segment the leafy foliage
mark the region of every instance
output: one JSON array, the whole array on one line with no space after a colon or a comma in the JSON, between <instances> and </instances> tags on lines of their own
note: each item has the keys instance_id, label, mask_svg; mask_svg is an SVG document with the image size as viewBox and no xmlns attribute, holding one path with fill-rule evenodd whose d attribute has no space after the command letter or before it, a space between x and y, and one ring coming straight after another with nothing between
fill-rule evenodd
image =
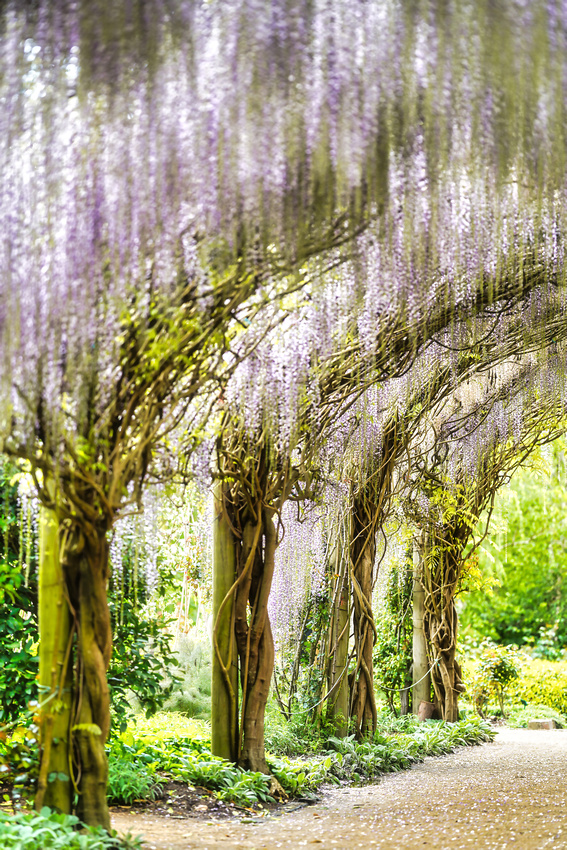
<instances>
[{"instance_id":1,"label":"leafy foliage","mask_svg":"<svg viewBox=\"0 0 567 850\"><path fill-rule=\"evenodd\" d=\"M22 554L24 530L20 525L22 518L18 516L18 505L14 477L18 470L4 459L0 464L0 528L4 545L0 560L0 691L2 698L0 705L0 724L16 720L29 701L37 697L36 676L38 671L37 646L37 591L35 579L35 561L30 553L32 548L27 540L28 556L31 562L28 567L32 580L27 587L19 559Z\"/></svg>"},{"instance_id":2,"label":"leafy foliage","mask_svg":"<svg viewBox=\"0 0 567 850\"><path fill-rule=\"evenodd\" d=\"M512 683L519 678L522 665L522 657L516 648L497 645L493 644L489 641L485 641L482 647L476 669L471 682L470 689L475 706L480 716L484 716L485 710L491 696L497 698L503 717L504 715L504 702L507 691Z\"/></svg>"},{"instance_id":3,"label":"leafy foliage","mask_svg":"<svg viewBox=\"0 0 567 850\"><path fill-rule=\"evenodd\" d=\"M154 800L160 795L161 783L156 779L155 772L150 770L144 765L135 765L131 762L121 759L111 758L109 762L109 770L107 790L107 797L109 804L125 804L129 805L139 800Z\"/></svg>"},{"instance_id":4,"label":"leafy foliage","mask_svg":"<svg viewBox=\"0 0 567 850\"><path fill-rule=\"evenodd\" d=\"M110 605L113 622L114 648L108 675L114 713L120 720L121 732L126 728L128 715L132 713L130 691L134 694L148 715L157 712L171 694L173 683L172 670L178 661L171 646L173 636L155 619L145 617L129 600L123 599L120 608L120 617L117 616L117 602L111 599Z\"/></svg>"},{"instance_id":5,"label":"leafy foliage","mask_svg":"<svg viewBox=\"0 0 567 850\"><path fill-rule=\"evenodd\" d=\"M515 699L546 706L563 715L567 715L567 664L537 660L530 663L525 666L521 676L514 684L512 693Z\"/></svg>"},{"instance_id":6,"label":"leafy foliage","mask_svg":"<svg viewBox=\"0 0 567 850\"><path fill-rule=\"evenodd\" d=\"M377 622L377 639L373 651L375 679L378 689L383 689L390 709L394 712L396 701L399 705L399 690L411 684L410 670L412 662L412 574L405 564L393 564L389 577L383 611Z\"/></svg>"},{"instance_id":7,"label":"leafy foliage","mask_svg":"<svg viewBox=\"0 0 567 850\"><path fill-rule=\"evenodd\" d=\"M189 634L182 634L178 636L176 643L176 665L173 669L175 677L172 683L171 693L164 706L168 711L179 711L190 717L209 718L211 713L211 661L210 642L207 635L199 634L194 627Z\"/></svg>"},{"instance_id":8,"label":"leafy foliage","mask_svg":"<svg viewBox=\"0 0 567 850\"><path fill-rule=\"evenodd\" d=\"M36 676L38 671L37 642L36 595L34 590L24 586L24 577L19 566L5 561L0 561L0 692L2 696L0 703L0 723L15 720L29 702L37 696Z\"/></svg>"},{"instance_id":9,"label":"leafy foliage","mask_svg":"<svg viewBox=\"0 0 567 850\"><path fill-rule=\"evenodd\" d=\"M515 707L510 710L507 720L507 725L512 728L520 728L527 727L529 721L535 719L542 719L549 718L554 720L559 728L567 728L567 716L546 705L528 704L519 708Z\"/></svg>"},{"instance_id":10,"label":"leafy foliage","mask_svg":"<svg viewBox=\"0 0 567 850\"><path fill-rule=\"evenodd\" d=\"M457 746L477 744L491 739L494 735L489 726L475 716L451 725L438 722L419 724L413 716L398 718L383 714L380 723L380 731L373 740L357 743L353 736L343 739L324 737L316 728L312 735L301 741L301 758L290 758L286 753L269 754L267 760L272 772L287 793L297 795L312 792L325 782L337 783L343 780L358 783L367 781L380 774L405 769L426 756L450 752ZM128 770L132 776L146 777L148 788L158 774L212 790L220 799L247 806L271 800L269 776L245 770L211 754L207 739L179 735L150 740L127 733L114 738L109 748L110 775ZM305 758L306 750L313 754Z\"/></svg>"},{"instance_id":11,"label":"leafy foliage","mask_svg":"<svg viewBox=\"0 0 567 850\"><path fill-rule=\"evenodd\" d=\"M491 525L498 529L483 546L479 553L479 566L482 574L496 578L500 584L491 595L481 590L468 595L461 613L462 628L502 644L533 645L536 656L552 659L559 656L559 648L567 643L567 487L565 483L565 439L554 443L547 463L539 463L539 469L521 469L497 497Z\"/></svg>"},{"instance_id":12,"label":"leafy foliage","mask_svg":"<svg viewBox=\"0 0 567 850\"><path fill-rule=\"evenodd\" d=\"M77 817L56 813L45 807L38 813L19 814L10 816L0 811L0 846L6 850L141 850L141 840L128 836L119 838L116 833L109 833L100 827L83 828Z\"/></svg>"},{"instance_id":13,"label":"leafy foliage","mask_svg":"<svg viewBox=\"0 0 567 850\"><path fill-rule=\"evenodd\" d=\"M429 755L439 755L451 752L457 747L476 744L493 739L495 733L487 724L476 717L467 718L454 724L432 721L420 724L409 715L400 728L406 728L405 732L389 733L377 732L373 739L357 743L354 736L343 738L330 737L327 742L327 751L320 757L307 759L269 758L270 767L284 788L290 793L297 794L307 790L313 790L324 782L337 783L344 779L356 784L371 780L376 776L405 769Z\"/></svg>"},{"instance_id":14,"label":"leafy foliage","mask_svg":"<svg viewBox=\"0 0 567 850\"><path fill-rule=\"evenodd\" d=\"M219 799L236 802L241 805L250 805L255 802L272 799L269 794L270 778L263 774L244 770L227 761L211 754L207 741L185 737L174 737L166 738L154 743L137 738L127 733L113 740L109 748L109 764L124 766L129 764L133 773L140 767L144 768L148 776L155 776L156 772L167 775L174 779L203 787L215 792Z\"/></svg>"},{"instance_id":15,"label":"leafy foliage","mask_svg":"<svg viewBox=\"0 0 567 850\"><path fill-rule=\"evenodd\" d=\"M39 729L35 724L31 724L27 727L23 726L16 727L9 735L6 731L0 735L0 779L8 784L14 809L18 807L22 798L31 798L34 792L39 771Z\"/></svg>"}]
</instances>

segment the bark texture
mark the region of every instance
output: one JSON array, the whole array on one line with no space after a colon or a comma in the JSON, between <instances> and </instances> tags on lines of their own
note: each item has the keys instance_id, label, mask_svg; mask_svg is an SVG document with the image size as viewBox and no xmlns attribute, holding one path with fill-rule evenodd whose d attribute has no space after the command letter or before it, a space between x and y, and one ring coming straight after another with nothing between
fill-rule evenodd
<instances>
[{"instance_id":1,"label":"bark texture","mask_svg":"<svg viewBox=\"0 0 567 850\"><path fill-rule=\"evenodd\" d=\"M340 534L335 539L329 566L333 577L332 582L331 615L329 625L327 649L327 717L334 721L337 737L345 737L348 732L349 706L348 665L348 657L350 630L350 611L349 600L350 592L349 569L345 543Z\"/></svg>"},{"instance_id":2,"label":"bark texture","mask_svg":"<svg viewBox=\"0 0 567 850\"><path fill-rule=\"evenodd\" d=\"M42 507L40 517L39 596L39 631L40 635L39 662L40 707L39 716L41 743L41 759L34 807L39 811L45 805L65 813L71 813L72 799L70 773L70 717L72 693L71 621L59 551L58 519L54 511Z\"/></svg>"},{"instance_id":3,"label":"bark texture","mask_svg":"<svg viewBox=\"0 0 567 850\"><path fill-rule=\"evenodd\" d=\"M455 723L458 719L458 697L465 689L462 681L461 670L456 658L456 643L458 624L458 618L455 603L455 595L459 580L462 561L462 544L460 535L451 534L445 528L446 536L442 541L438 538L436 547L429 543L429 550L425 558L423 578L425 593L425 605L423 625L428 647L430 666L433 666L432 681L436 704L443 720Z\"/></svg>"},{"instance_id":4,"label":"bark texture","mask_svg":"<svg viewBox=\"0 0 567 850\"><path fill-rule=\"evenodd\" d=\"M353 593L353 613L354 639L356 651L356 665L351 687L351 715L355 720L357 738L374 732L377 724L377 715L374 690L373 661L373 649L376 638L376 631L372 607L372 594L374 579L374 564L376 553L376 527L374 519L377 511L375 504L363 495L353 500L350 551Z\"/></svg>"},{"instance_id":5,"label":"bark texture","mask_svg":"<svg viewBox=\"0 0 567 850\"><path fill-rule=\"evenodd\" d=\"M412 651L413 659L412 674L413 678L412 699L412 708L413 714L418 715L420 702L431 702L431 677L429 673L430 666L424 629L425 597L425 590L423 584L423 574L422 561L418 546L414 543L413 560L414 571L413 578L413 609L412 613L413 633Z\"/></svg>"},{"instance_id":6,"label":"bark texture","mask_svg":"<svg viewBox=\"0 0 567 850\"><path fill-rule=\"evenodd\" d=\"M225 510L222 485L218 484L215 493L215 513L213 535L214 542L213 553L213 623L212 712L212 751L215 755L236 762L238 753L238 660L234 628L234 584L236 576L236 540L232 532Z\"/></svg>"},{"instance_id":7,"label":"bark texture","mask_svg":"<svg viewBox=\"0 0 567 850\"><path fill-rule=\"evenodd\" d=\"M273 511L263 508L255 523L250 520L244 525L242 543L237 561L237 570L240 581L236 588L235 611L235 632L239 656L242 694L242 723L238 762L245 769L266 773L270 772L265 759L264 738L264 717L274 665L274 647L267 606L273 576L276 545L276 532L273 520Z\"/></svg>"},{"instance_id":8,"label":"bark texture","mask_svg":"<svg viewBox=\"0 0 567 850\"><path fill-rule=\"evenodd\" d=\"M372 607L372 594L375 580L376 534L387 514L391 496L392 477L396 458L403 444L397 416L393 416L384 430L378 452L368 465L370 472L367 478L352 492L350 544L350 565L353 596L353 618L356 665L351 681L350 714L355 718L357 738L376 731L377 717L374 690L373 661L373 649L376 638L376 631Z\"/></svg>"},{"instance_id":9,"label":"bark texture","mask_svg":"<svg viewBox=\"0 0 567 850\"><path fill-rule=\"evenodd\" d=\"M70 523L63 531L62 558L68 594L77 632L76 685L71 728L77 772L75 779L79 794L76 814L88 825L101 825L109 830L110 822L106 796L108 769L104 748L110 728L110 697L106 674L112 652L112 639L110 617L107 599L108 569L108 547L105 525L82 528Z\"/></svg>"},{"instance_id":10,"label":"bark texture","mask_svg":"<svg viewBox=\"0 0 567 850\"><path fill-rule=\"evenodd\" d=\"M222 433L218 446L219 474L224 483L222 489L222 512L231 531L234 548L235 578L230 594L234 601L233 630L237 653L240 684L240 707L237 728L236 760L244 768L263 773L270 773L265 757L264 740L264 725L265 711L274 669L274 644L268 614L268 602L274 572L277 537L275 519L295 480L288 462L279 466L263 436L254 444L246 433L227 431Z\"/></svg>"}]
</instances>

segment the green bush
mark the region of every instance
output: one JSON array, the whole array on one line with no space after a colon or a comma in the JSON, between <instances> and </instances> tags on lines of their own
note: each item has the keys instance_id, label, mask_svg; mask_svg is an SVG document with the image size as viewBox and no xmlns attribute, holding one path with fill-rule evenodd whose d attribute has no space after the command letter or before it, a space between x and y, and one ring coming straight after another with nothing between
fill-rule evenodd
<instances>
[{"instance_id":1,"label":"green bush","mask_svg":"<svg viewBox=\"0 0 567 850\"><path fill-rule=\"evenodd\" d=\"M126 729L128 717L132 714L131 695L135 695L141 707L148 716L158 711L170 695L176 680L173 671L177 662L176 656L171 647L173 637L158 620L146 616L129 601L124 599L118 602L111 598L109 604L113 630L113 652L108 673L108 679L114 716L120 718L119 727L122 732Z\"/></svg>"},{"instance_id":2,"label":"green bush","mask_svg":"<svg viewBox=\"0 0 567 850\"><path fill-rule=\"evenodd\" d=\"M0 561L0 691L2 698L0 705L0 724L15 720L26 708L28 702L37 697L37 685L38 661L36 647L38 638L35 611L34 595L29 587L24 587L24 577L19 566Z\"/></svg>"},{"instance_id":3,"label":"green bush","mask_svg":"<svg viewBox=\"0 0 567 850\"><path fill-rule=\"evenodd\" d=\"M498 643L522 645L535 644L534 650L546 658L553 658L567 642L567 541L564 531L565 523L567 442L562 437L546 452L548 460L537 469L527 467L517 471L509 485L502 487L497 494L491 517L491 533L479 550L479 563L482 575L495 577L499 586L491 594L479 589L466 595L460 615L462 630L472 630L476 635L487 636Z\"/></svg>"},{"instance_id":4,"label":"green bush","mask_svg":"<svg viewBox=\"0 0 567 850\"><path fill-rule=\"evenodd\" d=\"M421 725L414 717L388 718L381 713L379 731L373 740L358 742L352 736L342 739L331 737L323 738L319 729L303 742L302 752L311 751L311 757L291 758L286 755L268 755L267 760L271 770L286 792L292 795L310 793L324 783L346 781L357 783L365 782L380 774L404 769L428 755L447 753L460 746L477 744L492 739L495 734L485 722L474 716L453 724L431 721ZM270 776L245 770L211 754L209 740L179 735L148 740L126 733L113 739L109 748L110 763L116 763L124 772L124 764L130 764L133 772L143 768L151 778L158 772L173 779L210 789L221 799L246 806L272 799L270 791ZM316 755L311 748L313 742L317 748Z\"/></svg>"},{"instance_id":5,"label":"green bush","mask_svg":"<svg viewBox=\"0 0 567 850\"><path fill-rule=\"evenodd\" d=\"M141 850L141 840L128 836L120 838L114 832L110 834L100 827L84 828L79 832L81 825L77 817L52 812L49 808L43 808L40 814L34 813L11 815L0 812L0 846L5 850Z\"/></svg>"},{"instance_id":6,"label":"green bush","mask_svg":"<svg viewBox=\"0 0 567 850\"><path fill-rule=\"evenodd\" d=\"M245 807L257 802L272 799L269 792L270 778L264 774L246 771L223 759L215 756L210 751L210 744L206 740L184 737L163 738L155 742L139 739L127 733L113 740L109 748L109 763L130 764L133 772L144 767L148 774L154 776L158 771L176 780L199 786L213 791L219 799L235 802Z\"/></svg>"},{"instance_id":7,"label":"green bush","mask_svg":"<svg viewBox=\"0 0 567 850\"><path fill-rule=\"evenodd\" d=\"M107 792L108 804L124 804L128 805L141 800L154 800L160 795L162 784L156 777L154 772L142 764L136 765L130 761L110 757L109 762L109 770Z\"/></svg>"},{"instance_id":8,"label":"green bush","mask_svg":"<svg viewBox=\"0 0 567 850\"><path fill-rule=\"evenodd\" d=\"M510 646L500 646L486 640L481 647L478 663L468 685L469 692L474 702L475 707L480 716L484 717L487 706L491 697L495 697L498 701L501 713L505 717L504 704L505 698L512 684L519 679L525 657L520 654L516 647Z\"/></svg>"},{"instance_id":9,"label":"green bush","mask_svg":"<svg viewBox=\"0 0 567 850\"><path fill-rule=\"evenodd\" d=\"M36 783L39 772L39 728L33 723L27 727L18 726L9 733L5 732L0 736L0 780L7 783L10 789L12 804L17 808L22 798L31 799L35 792Z\"/></svg>"},{"instance_id":10,"label":"green bush","mask_svg":"<svg viewBox=\"0 0 567 850\"><path fill-rule=\"evenodd\" d=\"M524 670L521 677L513 687L513 696L518 700L523 700L528 703L532 703L547 706L562 714L567 715L567 664L563 663L546 662L541 659L530 663Z\"/></svg>"},{"instance_id":11,"label":"green bush","mask_svg":"<svg viewBox=\"0 0 567 850\"><path fill-rule=\"evenodd\" d=\"M0 559L0 692L2 696L0 704L0 725L17 720L30 700L37 698L37 687L36 678L38 671L37 644L37 596L36 563L31 519L21 528L23 520L18 506L17 487L18 469L4 458L0 457L0 529L2 540ZM26 551L27 565L20 563ZM28 581L23 575L27 570Z\"/></svg>"},{"instance_id":12,"label":"green bush","mask_svg":"<svg viewBox=\"0 0 567 850\"><path fill-rule=\"evenodd\" d=\"M396 705L400 705L400 690L411 684L412 646L412 597L413 575L410 562L394 563L389 576L383 610L377 620L376 626L377 632L373 655L376 689L383 691L391 712L395 712Z\"/></svg>"}]
</instances>

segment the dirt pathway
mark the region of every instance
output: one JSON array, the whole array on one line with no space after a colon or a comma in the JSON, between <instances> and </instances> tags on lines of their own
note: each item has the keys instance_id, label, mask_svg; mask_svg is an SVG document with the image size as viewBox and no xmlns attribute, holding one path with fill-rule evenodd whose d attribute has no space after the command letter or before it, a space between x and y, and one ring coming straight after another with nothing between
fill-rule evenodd
<instances>
[{"instance_id":1,"label":"dirt pathway","mask_svg":"<svg viewBox=\"0 0 567 850\"><path fill-rule=\"evenodd\" d=\"M311 847L345 850L352 848L384 848L400 850L435 848L452 848L540 850L544 848L567 848L567 730L543 731L505 730L499 733L494 743L460 750L449 756L428 759L411 770L385 777L373 786L329 790L317 805L250 823L239 820L210 823L189 819L176 820L115 813L113 823L118 830L145 834L145 850L205 850L209 848L252 850Z\"/></svg>"}]
</instances>

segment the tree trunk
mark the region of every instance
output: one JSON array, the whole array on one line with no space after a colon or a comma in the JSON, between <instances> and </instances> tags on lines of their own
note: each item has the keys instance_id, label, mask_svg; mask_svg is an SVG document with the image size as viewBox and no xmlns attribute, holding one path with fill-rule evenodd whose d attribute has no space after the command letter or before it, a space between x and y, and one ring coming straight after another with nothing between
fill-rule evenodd
<instances>
[{"instance_id":1,"label":"tree trunk","mask_svg":"<svg viewBox=\"0 0 567 850\"><path fill-rule=\"evenodd\" d=\"M238 762L245 769L270 774L265 758L264 737L264 717L274 665L274 647L267 606L273 576L276 545L276 531L273 519L273 510L259 507L256 521L247 521L244 525L237 567L238 577L235 605L235 632L239 656L242 692L241 733Z\"/></svg>"},{"instance_id":2,"label":"tree trunk","mask_svg":"<svg viewBox=\"0 0 567 850\"><path fill-rule=\"evenodd\" d=\"M69 740L70 736L72 693L72 637L70 612L65 593L64 579L60 561L57 514L42 506L40 516L39 579L39 687L41 746L42 750L35 805L38 811L45 805L64 813L70 813L72 805Z\"/></svg>"},{"instance_id":3,"label":"tree trunk","mask_svg":"<svg viewBox=\"0 0 567 850\"><path fill-rule=\"evenodd\" d=\"M418 546L414 543L413 562L414 566L413 587L413 673L412 706L413 714L417 715L421 701L431 702L431 678L429 672L429 664L426 639L424 630L425 590L422 584L422 565Z\"/></svg>"},{"instance_id":4,"label":"tree trunk","mask_svg":"<svg viewBox=\"0 0 567 850\"><path fill-rule=\"evenodd\" d=\"M432 682L436 700L443 720L455 723L458 719L458 696L464 689L461 679L460 667L456 659L456 646L458 619L454 598L459 576L462 549L453 538L446 539L439 537L443 544L437 543L436 556L428 560L424 570L425 600L424 629L427 640L430 666L433 666L432 675Z\"/></svg>"},{"instance_id":5,"label":"tree trunk","mask_svg":"<svg viewBox=\"0 0 567 850\"><path fill-rule=\"evenodd\" d=\"M215 513L213 534L213 620L212 707L212 753L235 763L238 753L238 660L234 628L234 592L233 588L236 576L236 550L237 542L232 533L226 512L223 506L222 485L218 484L215 491Z\"/></svg>"},{"instance_id":6,"label":"tree trunk","mask_svg":"<svg viewBox=\"0 0 567 850\"><path fill-rule=\"evenodd\" d=\"M437 658L437 663L434 669L433 684L437 699L440 705L443 719L448 722L457 722L459 715L458 699L459 695L464 689L461 679L460 667L456 659L456 643L458 619L454 601L452 598L445 606L440 624L433 619L430 627L433 631L433 643L435 647Z\"/></svg>"},{"instance_id":7,"label":"tree trunk","mask_svg":"<svg viewBox=\"0 0 567 850\"><path fill-rule=\"evenodd\" d=\"M333 600L329 631L328 668L327 683L328 681L327 717L333 720L337 737L344 737L348 734L349 690L347 670L348 664L348 651L350 631L349 590L348 566L345 555L343 542L338 534L331 558L331 572L334 577Z\"/></svg>"},{"instance_id":8,"label":"tree trunk","mask_svg":"<svg viewBox=\"0 0 567 850\"><path fill-rule=\"evenodd\" d=\"M373 664L373 651L376 635L372 606L372 596L376 548L374 519L376 512L374 506L363 497L354 499L352 514L352 526L350 547L353 593L353 615L356 664L351 693L351 716L355 718L357 737L375 733L377 722L377 715L374 690Z\"/></svg>"},{"instance_id":9,"label":"tree trunk","mask_svg":"<svg viewBox=\"0 0 567 850\"><path fill-rule=\"evenodd\" d=\"M77 526L65 529L64 555L63 559L68 593L78 626L76 686L72 732L79 764L77 779L79 795L77 814L86 825L100 825L109 830L110 823L106 794L108 768L104 747L110 728L110 699L106 673L110 659L112 647L111 625L107 597L108 569L108 546L105 527L95 528L89 525L86 533Z\"/></svg>"}]
</instances>

